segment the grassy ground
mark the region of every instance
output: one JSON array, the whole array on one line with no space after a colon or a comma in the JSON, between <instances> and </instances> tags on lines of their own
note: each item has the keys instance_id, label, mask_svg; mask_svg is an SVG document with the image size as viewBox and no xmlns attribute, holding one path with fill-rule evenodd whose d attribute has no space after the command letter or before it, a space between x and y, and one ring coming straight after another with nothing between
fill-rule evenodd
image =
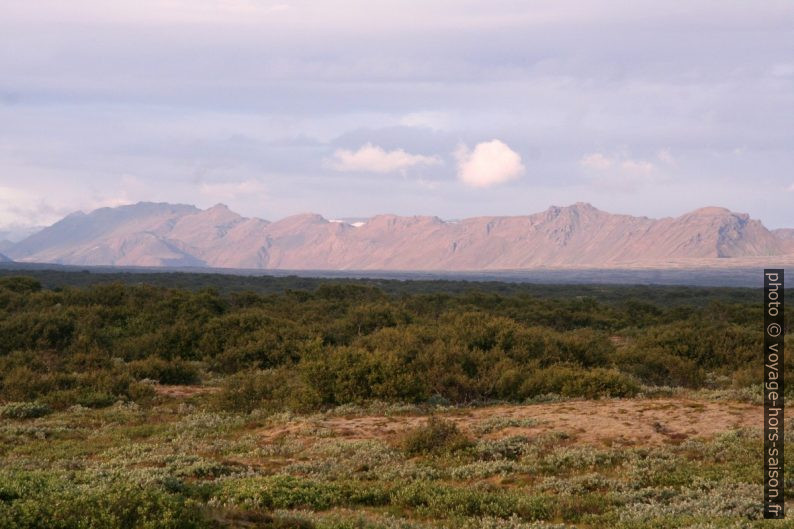
<instances>
[{"instance_id":1,"label":"grassy ground","mask_svg":"<svg viewBox=\"0 0 794 529\"><path fill-rule=\"evenodd\" d=\"M210 411L211 388L158 386L158 396L150 407L119 403L104 409L73 408L32 418L4 418L0 424L0 527L91 527L432 528L492 528L577 527L653 528L767 527L761 518L761 409L757 404L724 399L721 393L670 393L659 397L624 400L561 401L469 408L422 408L388 404L340 408L314 415L233 414ZM794 527L789 521L774 527Z\"/></svg>"}]
</instances>

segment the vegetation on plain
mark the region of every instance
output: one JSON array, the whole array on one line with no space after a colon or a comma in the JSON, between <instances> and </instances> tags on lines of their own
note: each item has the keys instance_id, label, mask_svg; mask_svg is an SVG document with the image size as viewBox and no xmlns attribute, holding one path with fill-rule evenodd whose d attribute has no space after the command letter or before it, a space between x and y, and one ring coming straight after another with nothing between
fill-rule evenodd
<instances>
[{"instance_id":1,"label":"vegetation on plain","mask_svg":"<svg viewBox=\"0 0 794 529\"><path fill-rule=\"evenodd\" d=\"M728 424L713 438L671 431L659 423L663 444L615 439L613 445L587 442L574 427L546 432L543 420L509 415L459 421L478 406L574 406L583 399L622 403L625 399L686 398L689 406L719 400L730 415L739 401L758 404L762 364L761 304L742 290L703 290L696 304L686 300L695 291L658 287L645 297L642 288L599 287L584 294L580 287L559 287L558 297L523 286L419 289L415 284L379 286L355 281L285 282L271 292L108 283L47 288L33 277L0 277L0 527L109 528L481 528L520 529L544 527L761 527L760 432ZM372 436L326 426L353 417L372 421Z\"/></svg>"}]
</instances>

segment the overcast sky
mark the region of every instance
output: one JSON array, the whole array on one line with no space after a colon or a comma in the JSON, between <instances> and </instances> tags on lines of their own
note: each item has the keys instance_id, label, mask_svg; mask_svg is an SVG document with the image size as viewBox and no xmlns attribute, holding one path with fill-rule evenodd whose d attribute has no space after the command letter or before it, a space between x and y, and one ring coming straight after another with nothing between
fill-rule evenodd
<instances>
[{"instance_id":1,"label":"overcast sky","mask_svg":"<svg viewBox=\"0 0 794 529\"><path fill-rule=\"evenodd\" d=\"M701 206L720 205L758 217L770 228L794 226L794 1L717 0L662 1L352 0L0 0L0 226L48 224L73 211L146 200L191 203L205 208L221 201L242 214L273 220L309 210L330 218L367 216L378 213L431 214L449 219L492 214L525 214L585 200L606 211L658 217L675 216Z\"/></svg>"}]
</instances>

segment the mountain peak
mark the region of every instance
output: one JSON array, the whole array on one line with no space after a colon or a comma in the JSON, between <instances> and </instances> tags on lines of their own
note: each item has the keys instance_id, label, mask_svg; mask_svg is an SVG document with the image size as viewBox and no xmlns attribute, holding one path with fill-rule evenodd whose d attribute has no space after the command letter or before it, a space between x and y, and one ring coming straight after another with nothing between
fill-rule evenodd
<instances>
[{"instance_id":1,"label":"mountain peak","mask_svg":"<svg viewBox=\"0 0 794 529\"><path fill-rule=\"evenodd\" d=\"M243 220L243 217L229 209L225 204L218 203L210 208L196 212L196 215L199 215L204 218L209 219L215 222L220 222L224 223L229 222L235 222Z\"/></svg>"},{"instance_id":2,"label":"mountain peak","mask_svg":"<svg viewBox=\"0 0 794 529\"><path fill-rule=\"evenodd\" d=\"M596 208L589 203L585 202L579 202L566 206L550 206L544 213L545 218L550 220L559 218L568 221L575 219L579 219L583 217L591 217L603 213L602 211Z\"/></svg>"},{"instance_id":3,"label":"mountain peak","mask_svg":"<svg viewBox=\"0 0 794 529\"><path fill-rule=\"evenodd\" d=\"M709 216L725 216L734 214L732 211L726 208L717 206L707 206L695 210L685 215L690 216L706 217Z\"/></svg>"},{"instance_id":4,"label":"mountain peak","mask_svg":"<svg viewBox=\"0 0 794 529\"><path fill-rule=\"evenodd\" d=\"M328 224L330 222L321 215L314 213L301 213L284 218L273 223L275 225L282 226L299 226L322 225Z\"/></svg>"},{"instance_id":5,"label":"mountain peak","mask_svg":"<svg viewBox=\"0 0 794 529\"><path fill-rule=\"evenodd\" d=\"M745 213L737 213L723 207L713 206L709 206L694 210L681 216L680 218L698 221L710 220L712 222L736 221L744 223L751 220L749 214ZM759 223L761 221L752 221Z\"/></svg>"},{"instance_id":6,"label":"mountain peak","mask_svg":"<svg viewBox=\"0 0 794 529\"><path fill-rule=\"evenodd\" d=\"M759 221L721 207L705 207L676 218L655 219L607 213L584 201L528 216L477 217L449 223L433 216L375 215L358 230L345 223L329 221L314 212L296 215L271 223L242 217L221 203L204 210L189 206L147 202L114 208L103 208L87 214L73 215L2 251L14 260L102 265L170 265L181 263L233 268L340 270L345 269L481 271L563 266L614 267L629 263L661 264L671 259L698 259L784 256L794 258L794 244L790 231L769 232Z\"/></svg>"},{"instance_id":7,"label":"mountain peak","mask_svg":"<svg viewBox=\"0 0 794 529\"><path fill-rule=\"evenodd\" d=\"M773 234L780 238L785 240L789 240L794 242L794 229L788 228L779 228L781 229L776 229L772 231Z\"/></svg>"}]
</instances>

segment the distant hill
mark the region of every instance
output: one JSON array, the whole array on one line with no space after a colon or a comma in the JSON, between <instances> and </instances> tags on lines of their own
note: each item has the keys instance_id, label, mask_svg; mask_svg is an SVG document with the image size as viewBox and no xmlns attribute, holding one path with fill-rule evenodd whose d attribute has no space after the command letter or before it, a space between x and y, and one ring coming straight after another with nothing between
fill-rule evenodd
<instances>
[{"instance_id":1,"label":"distant hill","mask_svg":"<svg viewBox=\"0 0 794 529\"><path fill-rule=\"evenodd\" d=\"M702 208L678 217L657 219L611 214L584 203L552 208L532 215L479 217L447 222L437 217L380 215L359 222L330 221L317 214L296 215L275 222L243 217L220 204L203 211L193 206L156 203L139 204L72 214L5 250L16 261L87 265L145 266L206 266L226 268L330 270L501 270L547 267L608 267L662 263L671 260L728 260L737 258L794 256L794 230L768 230L756 219L718 207Z\"/></svg>"},{"instance_id":2,"label":"distant hill","mask_svg":"<svg viewBox=\"0 0 794 529\"><path fill-rule=\"evenodd\" d=\"M0 252L4 251L3 246L13 244L22 240L45 228L47 226L33 225L34 226L13 224L0 229Z\"/></svg>"},{"instance_id":3,"label":"distant hill","mask_svg":"<svg viewBox=\"0 0 794 529\"><path fill-rule=\"evenodd\" d=\"M794 241L794 229L788 228L783 229L777 229L772 231L773 234L779 238L785 240Z\"/></svg>"},{"instance_id":4,"label":"distant hill","mask_svg":"<svg viewBox=\"0 0 794 529\"><path fill-rule=\"evenodd\" d=\"M0 253L0 263L3 263L12 262L12 260L4 254Z\"/></svg>"}]
</instances>

